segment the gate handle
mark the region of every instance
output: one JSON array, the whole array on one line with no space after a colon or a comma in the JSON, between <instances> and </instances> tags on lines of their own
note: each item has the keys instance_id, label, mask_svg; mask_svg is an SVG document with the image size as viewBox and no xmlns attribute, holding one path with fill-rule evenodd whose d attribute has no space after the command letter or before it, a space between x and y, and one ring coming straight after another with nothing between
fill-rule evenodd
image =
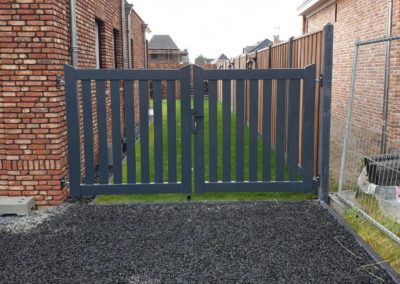
<instances>
[{"instance_id":1,"label":"gate handle","mask_svg":"<svg viewBox=\"0 0 400 284\"><path fill-rule=\"evenodd\" d=\"M204 115L196 115L197 111L197 110L192 109L192 117L195 119L200 118L204 118Z\"/></svg>"}]
</instances>

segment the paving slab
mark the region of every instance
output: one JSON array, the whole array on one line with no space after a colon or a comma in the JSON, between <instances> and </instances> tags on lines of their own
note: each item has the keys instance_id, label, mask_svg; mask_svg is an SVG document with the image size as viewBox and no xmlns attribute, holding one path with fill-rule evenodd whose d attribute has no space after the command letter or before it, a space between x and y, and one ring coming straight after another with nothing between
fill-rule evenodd
<instances>
[{"instance_id":1,"label":"paving slab","mask_svg":"<svg viewBox=\"0 0 400 284\"><path fill-rule=\"evenodd\" d=\"M35 208L35 201L33 197L0 197L0 216L6 215L10 215L25 216L30 215L31 211L31 210Z\"/></svg>"}]
</instances>

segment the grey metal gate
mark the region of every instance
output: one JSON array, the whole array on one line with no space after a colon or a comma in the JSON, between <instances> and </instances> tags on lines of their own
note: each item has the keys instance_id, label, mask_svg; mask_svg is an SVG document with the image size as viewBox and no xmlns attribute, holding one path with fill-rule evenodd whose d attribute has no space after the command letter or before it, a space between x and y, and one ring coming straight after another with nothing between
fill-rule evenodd
<instances>
[{"instance_id":1,"label":"grey metal gate","mask_svg":"<svg viewBox=\"0 0 400 284\"><path fill-rule=\"evenodd\" d=\"M193 193L242 191L251 192L311 192L313 188L315 81L316 74L315 64L302 69L235 70L204 70L197 66L187 66L179 70L79 70L69 66L65 66L70 186L72 196L127 193L181 193L189 195ZM149 150L149 89L150 81L152 86L154 117L154 160L150 161ZM244 148L246 127L244 118L245 106L245 85L250 89L249 108L248 153ZM204 135L204 81L208 81L208 134ZM163 92L166 98L168 116L167 125L167 141L163 140L163 125L162 116ZM140 145L136 145L135 132L135 106L139 103L140 121ZM121 152L121 121L125 121L126 143L126 163ZM234 93L236 99L235 118L235 138L231 132L231 121L232 111L231 98ZM113 164L111 181L108 166L108 143L112 141ZM257 124L258 110L263 112L263 128L260 145ZM208 179L205 178L205 138L208 142ZM222 108L222 130L217 127L217 104ZM246 166L244 160L244 154L248 154L248 178L244 174ZM218 161L218 144L222 142L222 161ZM258 159L262 159L262 178L258 171ZM151 161L154 166L154 180L150 179ZM140 165L137 161L136 147L140 147ZM164 174L165 157L167 157L168 175ZM222 176L218 176L218 163L222 163ZM192 82L194 87L193 101L189 91ZM181 149L181 159L177 160L177 146ZM123 163L126 164L126 179L123 178ZM271 176L271 166L275 164L275 176ZM176 131L181 127L179 146ZM222 131L222 141L217 140L218 131ZM276 134L275 142L270 138L273 130ZM94 112L97 118L97 127L93 122ZM258 146L262 147L262 156L258 155ZM276 107L276 113L271 112L273 103ZM194 183L192 183L192 166L194 170ZM140 169L140 183L136 175ZM232 155L232 139L235 147ZM192 150L195 156L192 164ZM276 157L272 162L273 151ZM136 91L138 99L133 98ZM236 177L232 179L232 171ZM168 145L165 151L164 143Z\"/></svg>"},{"instance_id":2,"label":"grey metal gate","mask_svg":"<svg viewBox=\"0 0 400 284\"><path fill-rule=\"evenodd\" d=\"M234 70L204 70L198 66L194 66L194 118L196 127L194 147L194 166L195 188L197 193L213 192L313 192L314 136L315 82L316 65L311 65L303 69ZM208 81L209 91L208 106L209 112L208 122L209 132L208 137L204 137L204 105L203 84L204 80ZM250 96L249 101L249 117L248 153L245 153L245 126L245 98L246 94ZM218 89L220 89L220 99L222 106L222 128L217 127L217 119ZM205 159L204 139L208 139L208 158L209 179L205 179L204 167ZM236 101L234 118L235 126L235 136L232 140L231 110L233 94ZM258 123L258 111L262 111L263 125L261 136L262 142L259 142ZM218 151L218 146L221 141L222 161L217 161ZM248 168L248 175L245 177L245 154L247 154ZM218 176L218 162L222 163L222 176ZM262 172L258 168L258 159L262 159ZM275 177L271 176L272 165L275 165ZM218 131L222 131L222 140L218 142ZM276 134L275 141L271 139L273 130ZM271 159L273 148L275 149L275 159ZM258 157L260 146L262 150L262 156ZM275 103L276 114L273 113L273 103ZM301 168L299 168L299 157L301 157ZM246 92L246 84L251 91ZM232 179L232 173L235 173L235 180ZM258 106L262 100L262 107ZM233 141L236 147L232 147Z\"/></svg>"},{"instance_id":3,"label":"grey metal gate","mask_svg":"<svg viewBox=\"0 0 400 284\"><path fill-rule=\"evenodd\" d=\"M71 196L80 196L98 194L143 193L180 193L191 194L192 190L191 167L191 116L189 87L190 83L190 66L177 70L79 70L67 65L65 65L67 123L68 131L68 149L70 188ZM162 82L167 83L168 119L168 180L164 183L163 176L163 147L164 143L161 122ZM154 180L150 180L149 132L149 86L150 80L153 87L154 109ZM123 173L121 147L121 118L125 119L126 139L126 181L123 180ZM175 139L177 122L176 118L178 110L181 116L181 162L176 159L177 140ZM140 145L136 145L135 132L135 103L139 103L140 121ZM111 181L109 176L108 161L108 141L112 141L113 165L112 170L113 176ZM98 139L94 142L93 127L93 102L94 98L96 103ZM136 147L140 147L140 184L136 179ZM95 179L95 157L94 148L95 142L98 146L98 180ZM176 109L176 82L180 82L180 110ZM182 168L181 181L177 179L177 166L179 162ZM138 94L138 100L134 101L135 90ZM107 90L111 98L107 103ZM83 155L80 144L84 144ZM111 104L111 111L106 110ZM112 120L107 122L107 115ZM85 163L80 163L83 156ZM120 104L123 97L124 106ZM122 118L123 109L126 114Z\"/></svg>"}]
</instances>

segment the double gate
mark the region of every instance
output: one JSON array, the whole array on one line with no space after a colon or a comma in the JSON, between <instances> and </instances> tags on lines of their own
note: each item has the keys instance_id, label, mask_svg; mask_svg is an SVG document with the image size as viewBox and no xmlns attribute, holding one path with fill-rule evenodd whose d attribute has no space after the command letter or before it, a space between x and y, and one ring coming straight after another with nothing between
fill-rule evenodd
<instances>
[{"instance_id":1,"label":"double gate","mask_svg":"<svg viewBox=\"0 0 400 284\"><path fill-rule=\"evenodd\" d=\"M65 69L70 189L72 196L129 193L181 193L186 194L212 192L312 192L314 183L314 126L316 65L300 69L239 70L205 70L192 64L177 70L80 70L67 65ZM262 133L258 132L259 112L262 112ZM249 112L249 125L245 123L245 111ZM150 101L153 105L153 116L149 116ZM140 130L140 138L136 137L137 125ZM111 173L108 164L113 164ZM231 104L235 97L235 105ZM112 155L112 163L108 160Z\"/></svg>"}]
</instances>

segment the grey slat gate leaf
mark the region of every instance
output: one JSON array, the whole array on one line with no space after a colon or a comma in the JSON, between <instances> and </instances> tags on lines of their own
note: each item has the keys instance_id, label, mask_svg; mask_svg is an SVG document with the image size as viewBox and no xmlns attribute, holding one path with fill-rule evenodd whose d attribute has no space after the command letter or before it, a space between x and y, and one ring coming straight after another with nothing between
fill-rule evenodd
<instances>
[{"instance_id":1,"label":"grey slat gate leaf","mask_svg":"<svg viewBox=\"0 0 400 284\"><path fill-rule=\"evenodd\" d=\"M196 127L194 147L194 169L195 191L199 193L214 192L313 192L313 169L315 88L315 64L302 69L235 70L204 70L198 66L194 66L194 118ZM245 134L245 84L250 86L248 160L248 180L245 181ZM203 80L208 80L209 90L208 102L209 106L209 136L204 138L204 103ZM263 113L262 156L258 157L258 130L259 90L261 86L263 101L261 109ZM234 155L232 155L231 112L231 102L232 94L236 95L235 126L236 131ZM275 153L275 180L271 176L271 131L274 126L276 130ZM222 129L217 128L217 101L218 85L222 87L222 94L220 98L222 102ZM271 121L272 112L273 82L277 86L276 97L277 110L276 117L276 124L272 125ZM208 180L205 179L204 167L205 159L204 139L208 139L209 167ZM222 177L218 177L218 146L222 143ZM299 137L302 137L301 150L302 156L301 179L299 179L299 169L298 165L299 155ZM258 174L258 159L262 159L262 178ZM285 134L287 138L287 163L285 163L284 149L285 145ZM217 131L222 131L222 141L219 141ZM288 177L285 181L285 164L287 164ZM301 93L303 93L303 103L299 104ZM235 170L236 180L232 180L232 174ZM301 81L303 81L303 92L300 91ZM298 135L302 124L302 135ZM232 162L235 166L234 171L231 167ZM236 88L233 94L231 87Z\"/></svg>"},{"instance_id":2,"label":"grey slat gate leaf","mask_svg":"<svg viewBox=\"0 0 400 284\"><path fill-rule=\"evenodd\" d=\"M71 196L78 196L99 194L144 193L175 193L192 194L192 167L194 167L194 188L196 193L241 191L252 192L311 192L313 188L313 171L315 84L315 64L302 69L234 70L204 70L197 66L187 66L177 70L81 70L65 65L69 171ZM149 89L150 81L152 85L154 117L154 180L150 180L149 129ZM245 153L245 87L250 86L250 113L248 153ZM121 148L121 117L125 123L127 149L126 153L127 177L124 183ZM209 136L205 137L204 128L204 80L209 82L208 105ZM166 89L167 111L167 141L163 141L162 102L163 85ZM263 111L262 156L258 155L258 110ZM139 103L140 123L140 145L136 145L135 132L135 103ZM217 127L218 89L222 85L222 130ZM231 123L231 97L234 92L236 97L235 122L236 136L232 138ZM108 141L112 141L113 177L110 182L108 167ZM208 181L205 177L205 139L209 139ZM168 175L164 178L164 143L168 143ZM222 143L222 176L218 177L218 144ZM301 179L298 174L299 136L303 138L300 151L302 155ZM137 179L136 147L140 147L140 183ZM275 144L275 177L271 176L272 144ZM276 124L271 125L272 102L277 103ZM98 178L95 177L95 142L98 149ZM97 113L97 140L94 139L93 112ZM244 154L248 154L248 179L245 175ZM181 129L181 145L177 144L177 122ZM262 159L262 178L258 174L258 159ZM193 110L190 92L191 82L194 86ZM111 137L108 137L107 119L111 120ZM271 130L276 128L276 141L271 141ZM177 146L181 147L181 161L177 160ZM262 88L262 107L259 106L259 88ZM180 97L180 109L176 109L178 93ZM107 112L107 99L110 100L111 110ZM133 93L138 92L139 100L134 100ZM222 141L218 140L218 131L222 131ZM235 147L232 162L232 139ZM179 123L176 116L179 111L181 118ZM181 180L176 176L179 167ZM110 90L110 98L107 98L106 90ZM85 147L82 156L81 141ZM82 158L84 158L84 171L82 172ZM275 100L273 96L274 85L276 89ZM191 69L193 69L193 83L191 79ZM237 180L232 179L233 170ZM192 164L192 148L194 153L194 159ZM288 157L284 156L286 146ZM124 104L121 108L122 97Z\"/></svg>"},{"instance_id":3,"label":"grey slat gate leaf","mask_svg":"<svg viewBox=\"0 0 400 284\"><path fill-rule=\"evenodd\" d=\"M190 83L190 65L178 70L79 70L67 65L65 65L67 123L68 131L68 153L71 196L79 196L99 194L158 193L181 193L192 194L191 147L191 116L189 87ZM162 125L162 81L167 82L168 124L168 182L163 182L163 142ZM154 165L154 181L150 181L149 130L149 84L151 80L153 87L154 115ZM98 167L99 179L95 180L94 150L93 129L92 91L96 93L96 98L98 123L98 139L99 163ZM127 182L123 183L121 144L121 97L125 98L124 103L126 133ZM140 117L140 145L136 145L135 134L135 121L133 92L137 88ZM176 111L180 111L181 119L181 145L182 158L180 162L176 160L177 141L176 136ZM111 108L111 137L108 137L107 124L106 84L110 84ZM107 143L112 140L113 164L113 181L109 181ZM136 147L140 147L140 184L136 179L137 170L136 165ZM176 84L180 81L180 110L176 110ZM82 174L81 155L81 136L83 136L84 152L84 171ZM79 93L81 93L83 119L82 132L80 128L81 122L80 113ZM177 181L177 163L182 164L181 181ZM95 81L95 90L92 90L92 81ZM82 87L80 92L78 86L79 80Z\"/></svg>"}]
</instances>

